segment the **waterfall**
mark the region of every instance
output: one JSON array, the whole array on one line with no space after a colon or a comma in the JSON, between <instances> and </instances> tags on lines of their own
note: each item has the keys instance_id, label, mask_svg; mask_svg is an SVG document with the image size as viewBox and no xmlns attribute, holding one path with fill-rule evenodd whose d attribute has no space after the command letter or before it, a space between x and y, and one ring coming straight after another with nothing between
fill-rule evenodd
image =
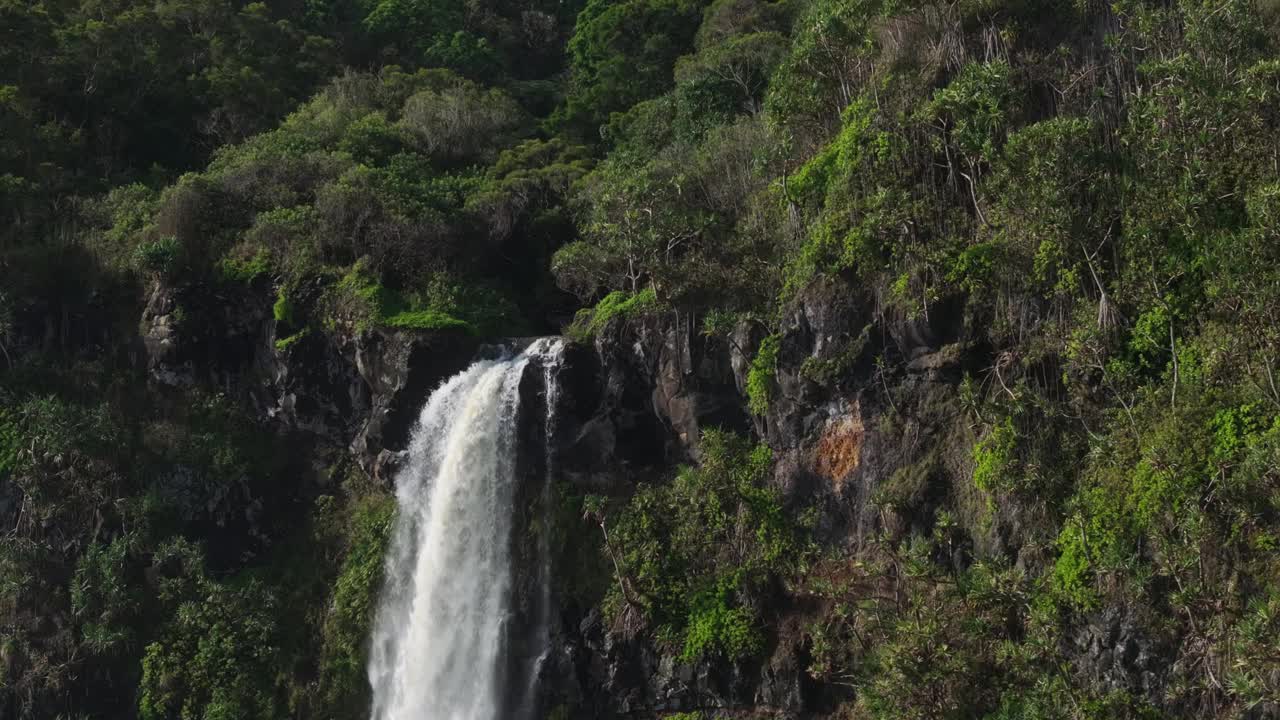
<instances>
[{"instance_id":1,"label":"waterfall","mask_svg":"<svg viewBox=\"0 0 1280 720\"><path fill-rule=\"evenodd\" d=\"M412 437L408 460L397 479L398 512L386 562L386 580L373 631L368 672L373 693L372 720L495 720L505 716L503 697L510 697L509 683L525 686L533 679L507 678L512 592L511 546L513 529L520 380L529 361L535 358L547 369L555 363L560 351L560 341L541 340L514 358L479 361L441 386L428 399Z\"/></svg>"}]
</instances>

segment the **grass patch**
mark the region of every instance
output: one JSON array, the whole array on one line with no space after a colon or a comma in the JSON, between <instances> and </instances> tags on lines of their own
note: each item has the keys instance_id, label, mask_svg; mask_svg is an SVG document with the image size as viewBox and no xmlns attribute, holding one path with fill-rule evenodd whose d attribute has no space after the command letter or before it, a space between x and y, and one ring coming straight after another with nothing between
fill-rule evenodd
<instances>
[{"instance_id":1,"label":"grass patch","mask_svg":"<svg viewBox=\"0 0 1280 720\"><path fill-rule=\"evenodd\" d=\"M439 330L460 329L473 332L472 325L445 312L433 309L423 309L421 310L404 310L384 319L384 324L391 327L411 329L432 330Z\"/></svg>"},{"instance_id":2,"label":"grass patch","mask_svg":"<svg viewBox=\"0 0 1280 720\"><path fill-rule=\"evenodd\" d=\"M303 328L302 330L287 337L279 339L275 341L275 347L276 351L281 353L285 352L291 347L311 333L309 328Z\"/></svg>"},{"instance_id":3,"label":"grass patch","mask_svg":"<svg viewBox=\"0 0 1280 720\"><path fill-rule=\"evenodd\" d=\"M585 341L595 337L616 318L629 318L652 313L658 306L655 290L647 288L637 293L631 293L624 291L613 291L600 300L594 308L580 310L574 321L566 330L566 334L579 341Z\"/></svg>"}]
</instances>

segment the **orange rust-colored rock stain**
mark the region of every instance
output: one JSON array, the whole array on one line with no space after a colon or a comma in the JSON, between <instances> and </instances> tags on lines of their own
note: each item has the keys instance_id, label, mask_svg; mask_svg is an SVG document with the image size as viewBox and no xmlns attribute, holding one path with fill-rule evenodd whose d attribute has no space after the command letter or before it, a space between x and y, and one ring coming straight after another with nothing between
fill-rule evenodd
<instances>
[{"instance_id":1,"label":"orange rust-colored rock stain","mask_svg":"<svg viewBox=\"0 0 1280 720\"><path fill-rule=\"evenodd\" d=\"M829 420L820 437L814 451L814 469L817 474L832 482L838 492L844 481L860 464L862 447L865 429L856 403L848 414Z\"/></svg>"}]
</instances>

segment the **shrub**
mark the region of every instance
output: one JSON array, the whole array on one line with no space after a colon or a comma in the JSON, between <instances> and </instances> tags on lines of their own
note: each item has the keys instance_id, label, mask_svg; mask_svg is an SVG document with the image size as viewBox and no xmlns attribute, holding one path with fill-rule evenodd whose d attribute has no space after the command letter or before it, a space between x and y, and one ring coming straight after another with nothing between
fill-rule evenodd
<instances>
[{"instance_id":1,"label":"shrub","mask_svg":"<svg viewBox=\"0 0 1280 720\"><path fill-rule=\"evenodd\" d=\"M792 570L802 554L798 522L787 516L776 493L767 484L773 456L767 446L753 446L735 435L709 429L702 437L702 461L699 466L682 468L672 482L662 485L642 485L625 505L610 515L598 500L588 514L608 518L610 543L605 550L613 556L622 574L605 603L614 622L624 623L628 612L642 612L660 638L674 644L687 662L710 655L736 659L756 654L763 646L761 623L749 599L774 579Z\"/></svg>"},{"instance_id":2,"label":"shrub","mask_svg":"<svg viewBox=\"0 0 1280 720\"><path fill-rule=\"evenodd\" d=\"M139 538L124 534L108 544L95 544L89 547L79 559L71 588L72 611L79 621L83 640L89 651L99 655L112 654L127 647L133 641L136 632L135 615L141 607L139 588L128 574L132 564L131 551Z\"/></svg>"},{"instance_id":3,"label":"shrub","mask_svg":"<svg viewBox=\"0 0 1280 720\"><path fill-rule=\"evenodd\" d=\"M425 330L460 330L475 334L491 335L520 329L518 310L503 294L481 284L459 281L443 273L434 273L421 289L409 292L402 292L391 289L380 283L361 260L328 292L325 301L328 323L346 322L359 329L381 326Z\"/></svg>"},{"instance_id":4,"label":"shrub","mask_svg":"<svg viewBox=\"0 0 1280 720\"><path fill-rule=\"evenodd\" d=\"M611 292L599 301L594 308L581 310L565 333L571 337L584 341L596 336L612 322L651 314L657 307L656 294L651 287L634 294L619 290Z\"/></svg>"},{"instance_id":5,"label":"shrub","mask_svg":"<svg viewBox=\"0 0 1280 720\"><path fill-rule=\"evenodd\" d=\"M403 147L403 134L388 121L385 112L372 112L347 126L343 137L337 146L340 150L350 153L357 162L374 165L383 163Z\"/></svg>"},{"instance_id":6,"label":"shrub","mask_svg":"<svg viewBox=\"0 0 1280 720\"><path fill-rule=\"evenodd\" d=\"M268 274L271 270L271 257L269 252L264 248L241 247L230 252L219 261L218 268L219 277L224 281L229 282L249 283Z\"/></svg>"},{"instance_id":7,"label":"shrub","mask_svg":"<svg viewBox=\"0 0 1280 720\"><path fill-rule=\"evenodd\" d=\"M281 286L277 292L277 298L273 306L273 316L276 322L290 325L294 323L296 319L296 309L289 295L287 286Z\"/></svg>"},{"instance_id":8,"label":"shrub","mask_svg":"<svg viewBox=\"0 0 1280 720\"><path fill-rule=\"evenodd\" d=\"M768 336L762 340L749 368L746 390L749 408L754 415L763 416L768 412L775 387L778 357L781 345L781 336L775 334Z\"/></svg>"},{"instance_id":9,"label":"shrub","mask_svg":"<svg viewBox=\"0 0 1280 720\"><path fill-rule=\"evenodd\" d=\"M271 720L281 715L276 679L283 666L280 648L281 630L278 622L283 616L274 594L258 581L244 578L223 582L212 581L205 575L199 551L186 550L185 574L168 581L169 597L177 603L172 616L160 629L158 639L147 646L143 659L139 714L145 720L176 718L183 720Z\"/></svg>"},{"instance_id":10,"label":"shrub","mask_svg":"<svg viewBox=\"0 0 1280 720\"><path fill-rule=\"evenodd\" d=\"M809 283L815 272L837 273L851 271L869 280L886 269L886 261L896 255L904 259L913 248L904 242L899 229L920 211L920 203L911 196L912 178L902 176L900 163L907 150L907 133L890 131L873 94L856 97L842 112L839 132L774 191L776 201L803 209L813 217L807 224L803 245L792 255L786 272L785 295L795 293Z\"/></svg>"},{"instance_id":11,"label":"shrub","mask_svg":"<svg viewBox=\"0 0 1280 720\"><path fill-rule=\"evenodd\" d=\"M129 251L136 250L137 238L144 237L154 219L157 193L147 186L136 183L115 188L95 204L95 209L101 215L100 222L109 227L90 238L90 246L106 266L119 269L126 269L134 259Z\"/></svg>"},{"instance_id":12,"label":"shrub","mask_svg":"<svg viewBox=\"0 0 1280 720\"><path fill-rule=\"evenodd\" d=\"M9 474L17 470L23 439L15 414L0 406L0 481L6 480ZM7 399L0 393L0 399Z\"/></svg>"},{"instance_id":13,"label":"shrub","mask_svg":"<svg viewBox=\"0 0 1280 720\"><path fill-rule=\"evenodd\" d=\"M1016 481L1007 476L1014 468L1014 454L1018 439L1011 416L993 427L973 448L973 458L975 463L973 482L980 489L992 492L1016 487Z\"/></svg>"},{"instance_id":14,"label":"shrub","mask_svg":"<svg viewBox=\"0 0 1280 720\"><path fill-rule=\"evenodd\" d=\"M326 322L331 324L339 322L350 324L360 330L369 329L382 321L399 303L392 292L381 284L363 259L356 262L337 284L328 290L325 301L327 313Z\"/></svg>"},{"instance_id":15,"label":"shrub","mask_svg":"<svg viewBox=\"0 0 1280 720\"><path fill-rule=\"evenodd\" d=\"M229 251L222 261L224 270L238 271L241 276L261 274L271 270L277 271L293 282L314 271L322 262L318 227L319 215L315 207L308 205L273 208L259 213L254 217L252 226L244 233L244 240Z\"/></svg>"},{"instance_id":16,"label":"shrub","mask_svg":"<svg viewBox=\"0 0 1280 720\"><path fill-rule=\"evenodd\" d=\"M157 277L162 277L172 274L177 268L182 248L176 237L166 236L155 240L141 242L134 250L134 265L140 270Z\"/></svg>"},{"instance_id":17,"label":"shrub","mask_svg":"<svg viewBox=\"0 0 1280 720\"><path fill-rule=\"evenodd\" d=\"M430 326L439 329L456 328L480 335L490 336L523 332L519 310L506 295L483 282L454 276L443 272L437 272L430 275L425 283L404 294L400 315L409 315L401 319L420 322L422 327ZM394 316L388 321L394 325L396 321Z\"/></svg>"},{"instance_id":18,"label":"shrub","mask_svg":"<svg viewBox=\"0 0 1280 720\"><path fill-rule=\"evenodd\" d=\"M384 558L395 510L394 498L384 494L373 494L354 503L346 523L348 533L346 554L332 590L332 609L326 616L323 632L323 646L320 667L320 686L326 705L331 708L345 708L354 713L364 710L363 701L368 692L365 674L367 662L367 642L383 573Z\"/></svg>"},{"instance_id":19,"label":"shrub","mask_svg":"<svg viewBox=\"0 0 1280 720\"><path fill-rule=\"evenodd\" d=\"M969 62L949 85L935 93L927 111L933 115L948 118L951 122L951 138L962 154L972 162L989 161L994 157L1007 127L1008 121L1014 110L1016 98L1008 64L999 61L987 63Z\"/></svg>"},{"instance_id":20,"label":"shrub","mask_svg":"<svg viewBox=\"0 0 1280 720\"><path fill-rule=\"evenodd\" d=\"M597 294L600 288L612 286L615 276L612 258L593 243L578 240L569 243L558 249L552 258L551 269L560 287L574 294L584 301Z\"/></svg>"},{"instance_id":21,"label":"shrub","mask_svg":"<svg viewBox=\"0 0 1280 720\"><path fill-rule=\"evenodd\" d=\"M723 577L717 587L702 590L691 600L687 628L680 657L688 663L713 654L733 659L752 656L760 650L763 642L758 619L750 608L734 604L740 582L738 577Z\"/></svg>"},{"instance_id":22,"label":"shrub","mask_svg":"<svg viewBox=\"0 0 1280 720\"><path fill-rule=\"evenodd\" d=\"M809 672L817 680L858 687L855 716L885 720L904 718L1015 717L1066 718L1070 715L994 715L1002 705L1016 703L1009 695L1021 692L1020 702L1056 707L1066 693L1077 693L1054 673L1057 652L1053 612L1032 595L1035 586L1021 571L1001 564L977 562L963 571L937 559L947 543L947 517L939 514L939 527L929 536L916 536L900 544L884 540L861 562L851 564L836 557L818 567L803 583L828 609L808 630L814 652ZM894 573L893 590L880 595L873 588L887 579L886 573Z\"/></svg>"},{"instance_id":23,"label":"shrub","mask_svg":"<svg viewBox=\"0 0 1280 720\"><path fill-rule=\"evenodd\" d=\"M492 160L503 146L510 145L515 138L514 131L524 117L520 107L504 93L498 90L484 90L466 81L458 86L441 91L425 90L410 97L405 103L400 124L406 133L426 154L450 160L477 159Z\"/></svg>"}]
</instances>

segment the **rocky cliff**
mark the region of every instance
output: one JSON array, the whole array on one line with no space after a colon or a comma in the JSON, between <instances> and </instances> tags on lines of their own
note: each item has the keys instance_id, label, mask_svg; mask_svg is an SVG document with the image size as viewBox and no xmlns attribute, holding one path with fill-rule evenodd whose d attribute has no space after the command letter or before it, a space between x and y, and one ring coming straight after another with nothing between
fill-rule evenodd
<instances>
[{"instance_id":1,"label":"rocky cliff","mask_svg":"<svg viewBox=\"0 0 1280 720\"><path fill-rule=\"evenodd\" d=\"M598 526L563 500L586 493L626 499L641 484L666 482L680 465L699 462L701 432L708 428L725 429L764 440L774 452L772 483L790 510L809 512L813 541L822 554L853 565L874 557L879 544L947 533L946 556L936 560L960 570L992 557L1039 573L1048 561L1036 514L1044 509L1015 497L1001 497L998 510L972 486L974 425L962 402L965 373L993 363L958 307L935 307L926 318L893 321L851 287L829 278L810 286L785 309L767 412L753 415L747 393L753 351L763 339L761 329L744 321L723 338L705 335L696 317L668 314L614 321L590 343L571 343L553 372L531 364L522 385L522 504L526 511L516 524L518 625L528 625L539 612L551 615L551 649L539 668L538 717L658 717L694 710L746 717L820 717L855 695L851 686L817 677L809 624L831 610L832 598L799 586L780 586L754 599L768 625L765 650L748 660L682 659L678 649L647 634L617 634L599 605L600 593L581 590L583 572L599 573L602 553ZM518 349L525 340L480 339L461 333L377 329L312 333L285 345L263 295L236 299L200 297L198 289L155 287L141 322L150 381L160 386L213 385L242 399L268 427L305 440L317 478L344 454L376 482L389 485L420 407L432 389L480 355ZM1123 607L1098 610L1062 641L1061 653L1104 685L1151 696L1160 694L1167 674L1155 639L1145 635ZM551 553L551 608L538 597L543 553Z\"/></svg>"}]
</instances>

